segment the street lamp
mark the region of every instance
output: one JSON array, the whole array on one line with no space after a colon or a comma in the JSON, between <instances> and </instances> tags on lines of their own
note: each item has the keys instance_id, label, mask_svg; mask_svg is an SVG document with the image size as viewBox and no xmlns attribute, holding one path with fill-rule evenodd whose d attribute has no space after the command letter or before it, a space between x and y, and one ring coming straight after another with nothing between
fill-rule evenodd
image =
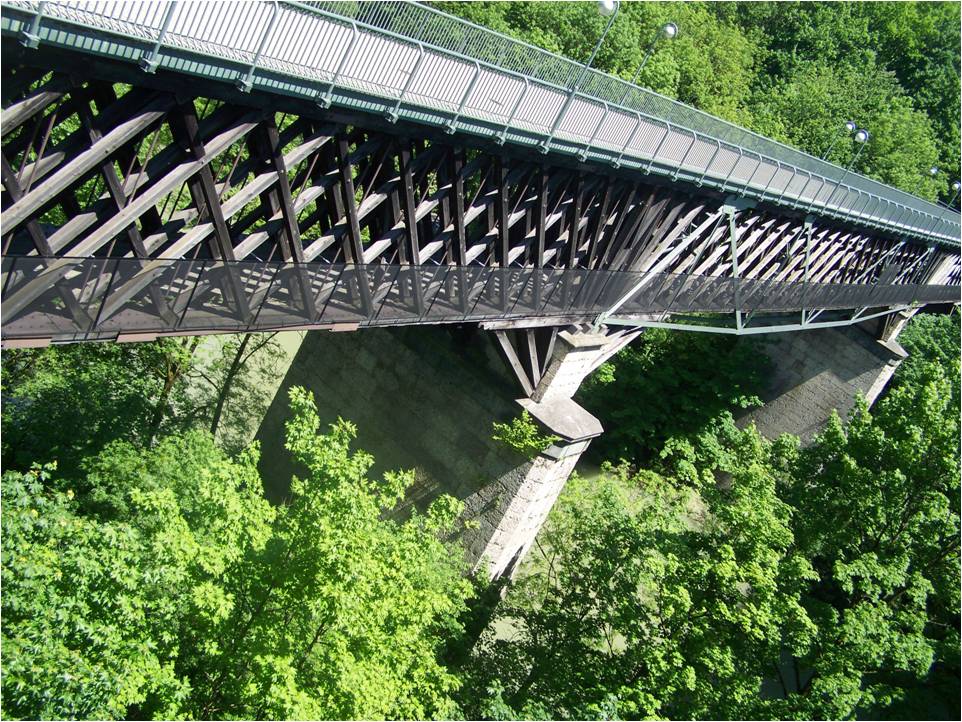
<instances>
[{"instance_id":1,"label":"street lamp","mask_svg":"<svg viewBox=\"0 0 962 722\"><path fill-rule=\"evenodd\" d=\"M610 17L588 60L583 66L579 74L570 89L567 99L555 119L547 139L540 144L539 149L541 153L547 153L550 147L550 143L581 84L592 64L617 15L620 5L619 0L598 0L597 7L599 14L606 17Z\"/></svg>"},{"instance_id":2,"label":"street lamp","mask_svg":"<svg viewBox=\"0 0 962 722\"><path fill-rule=\"evenodd\" d=\"M856 122L848 119L843 126L847 134L851 134L855 132L857 128ZM831 152L842 135L837 134L826 151L822 154L821 159L826 159L830 152Z\"/></svg>"},{"instance_id":3,"label":"street lamp","mask_svg":"<svg viewBox=\"0 0 962 722\"><path fill-rule=\"evenodd\" d=\"M958 197L960 192L960 188L962 188L962 182L957 180L952 183L952 189L954 190L954 194L948 204L949 207L951 207Z\"/></svg>"},{"instance_id":4,"label":"street lamp","mask_svg":"<svg viewBox=\"0 0 962 722\"><path fill-rule=\"evenodd\" d=\"M672 39L677 36L678 30L678 26L673 22L668 22L657 29L646 51L644 58L634 74L631 81L631 86L635 85L642 71L652 54L658 41L662 37L668 39ZM631 89L629 86L626 90L619 104L623 104Z\"/></svg>"},{"instance_id":5,"label":"street lamp","mask_svg":"<svg viewBox=\"0 0 962 722\"><path fill-rule=\"evenodd\" d=\"M827 211L835 195L842 183L854 166L857 160L870 138L870 133L864 129L859 129L855 132L854 139L860 146L846 168L844 173L836 184L829 198L824 205ZM814 204L814 198L809 207L809 212Z\"/></svg>"}]
</instances>

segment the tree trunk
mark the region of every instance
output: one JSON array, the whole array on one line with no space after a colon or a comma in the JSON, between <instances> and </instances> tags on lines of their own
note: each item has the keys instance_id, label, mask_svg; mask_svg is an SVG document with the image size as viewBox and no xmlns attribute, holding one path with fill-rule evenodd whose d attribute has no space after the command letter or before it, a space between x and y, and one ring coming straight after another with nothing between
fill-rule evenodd
<instances>
[{"instance_id":1,"label":"tree trunk","mask_svg":"<svg viewBox=\"0 0 962 722\"><path fill-rule=\"evenodd\" d=\"M223 384L218 394L210 428L211 434L215 436L221 420L225 404L230 392L232 384L242 365L241 361L251 338L251 334L247 333L243 338L235 353L231 364L228 370Z\"/></svg>"}]
</instances>

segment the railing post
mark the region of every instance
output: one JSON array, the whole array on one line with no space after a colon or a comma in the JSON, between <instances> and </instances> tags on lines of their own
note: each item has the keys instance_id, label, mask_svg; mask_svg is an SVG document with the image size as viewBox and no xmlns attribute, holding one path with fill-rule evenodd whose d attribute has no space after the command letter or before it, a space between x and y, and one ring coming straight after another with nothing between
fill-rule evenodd
<instances>
[{"instance_id":1,"label":"railing post","mask_svg":"<svg viewBox=\"0 0 962 722\"><path fill-rule=\"evenodd\" d=\"M407 79L394 108L385 115L391 124L397 122L399 115L399 109L413 81L419 70L425 55L424 47L422 43L418 43L419 54L416 62Z\"/></svg>"},{"instance_id":2,"label":"railing post","mask_svg":"<svg viewBox=\"0 0 962 722\"><path fill-rule=\"evenodd\" d=\"M633 139L640 125L642 118L641 114L636 112L636 123L621 149L620 153L616 159L612 164L616 169L621 167L622 160L627 148Z\"/></svg>"},{"instance_id":3,"label":"railing post","mask_svg":"<svg viewBox=\"0 0 962 722\"><path fill-rule=\"evenodd\" d=\"M328 108L332 105L333 91L349 57L351 54L359 34L356 22L352 20L351 22L352 34L351 39L346 48L339 61L326 92L322 95L318 96L316 100L317 104L323 108Z\"/></svg>"},{"instance_id":4,"label":"railing post","mask_svg":"<svg viewBox=\"0 0 962 722\"><path fill-rule=\"evenodd\" d=\"M696 183L696 187L701 187L708 172L711 166L721 149L721 144L720 140L716 139L716 148L709 160L706 164L703 172Z\"/></svg>"},{"instance_id":5,"label":"railing post","mask_svg":"<svg viewBox=\"0 0 962 722\"><path fill-rule=\"evenodd\" d=\"M692 140L678 164L674 172L671 177L673 181L677 179L678 175L690 152L696 143L698 138L696 131L692 131Z\"/></svg>"},{"instance_id":6,"label":"railing post","mask_svg":"<svg viewBox=\"0 0 962 722\"><path fill-rule=\"evenodd\" d=\"M448 121L445 125L445 133L452 134L456 133L457 123L468 99L473 91L481 71L480 64L475 60L475 72L465 92L462 97L457 110L452 120Z\"/></svg>"},{"instance_id":7,"label":"railing post","mask_svg":"<svg viewBox=\"0 0 962 722\"><path fill-rule=\"evenodd\" d=\"M728 184L734 171L744 157L744 154L741 147L737 145L738 157L733 164L720 189L722 193L726 193L727 191Z\"/></svg>"},{"instance_id":8,"label":"railing post","mask_svg":"<svg viewBox=\"0 0 962 722\"><path fill-rule=\"evenodd\" d=\"M151 74L155 73L159 63L159 56L161 48L171 23L174 12L178 4L178 0L172 0L169 4L163 20L161 29L155 44L149 55L141 58L139 62L140 67L146 72Z\"/></svg>"},{"instance_id":9,"label":"railing post","mask_svg":"<svg viewBox=\"0 0 962 722\"><path fill-rule=\"evenodd\" d=\"M508 131L513 121L517 111L529 91L530 83L527 76L523 76L524 85L523 92L519 96L513 107L509 117L501 133L495 138L495 142L499 145L503 145L506 141Z\"/></svg>"},{"instance_id":10,"label":"railing post","mask_svg":"<svg viewBox=\"0 0 962 722\"><path fill-rule=\"evenodd\" d=\"M784 197L794 180L798 173L798 168L793 166L792 169L793 170L792 175L787 182L775 202L780 204Z\"/></svg>"},{"instance_id":11,"label":"railing post","mask_svg":"<svg viewBox=\"0 0 962 722\"><path fill-rule=\"evenodd\" d=\"M257 68L266 45L270 37L279 14L280 6L278 0L273 0L273 11L270 20L260 41L251 66L245 78L241 80L237 81L237 87L243 92L250 92L252 88L254 74Z\"/></svg>"},{"instance_id":12,"label":"railing post","mask_svg":"<svg viewBox=\"0 0 962 722\"><path fill-rule=\"evenodd\" d=\"M644 170L645 175L650 174L653 165L661 150L664 143L672 132L672 126L668 121L664 121L666 128L665 132L654 152L653 152L648 164Z\"/></svg>"},{"instance_id":13,"label":"railing post","mask_svg":"<svg viewBox=\"0 0 962 722\"><path fill-rule=\"evenodd\" d=\"M23 32L20 39L21 44L25 47L35 49L39 46L39 30L44 8L47 2L38 2L37 9L30 26L29 30Z\"/></svg>"},{"instance_id":14,"label":"railing post","mask_svg":"<svg viewBox=\"0 0 962 722\"><path fill-rule=\"evenodd\" d=\"M577 153L579 158L583 163L587 158L587 154L590 150L593 143L601 127L609 114L610 108L609 103L602 101L605 108L605 110L595 127L593 132L586 146Z\"/></svg>"},{"instance_id":15,"label":"railing post","mask_svg":"<svg viewBox=\"0 0 962 722\"><path fill-rule=\"evenodd\" d=\"M775 178L782 169L781 163L775 158L776 168L769 180L760 197L760 202L764 202L767 193L773 182Z\"/></svg>"}]
</instances>

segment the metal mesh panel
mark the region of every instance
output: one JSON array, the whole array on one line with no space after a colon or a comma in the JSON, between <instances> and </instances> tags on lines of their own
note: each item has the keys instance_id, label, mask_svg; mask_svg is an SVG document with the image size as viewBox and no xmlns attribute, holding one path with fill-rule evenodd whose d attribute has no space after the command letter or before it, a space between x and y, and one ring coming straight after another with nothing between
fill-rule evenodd
<instances>
[{"instance_id":1,"label":"metal mesh panel","mask_svg":"<svg viewBox=\"0 0 962 722\"><path fill-rule=\"evenodd\" d=\"M788 283L719 277L562 269L279 263L133 259L4 257L2 269L3 338L70 338L117 333L172 333L231 332L340 323L371 325L454 322L558 317L591 319L606 311L628 291L644 280L641 289L620 308L618 314L723 313L735 311L795 311L804 307L842 309L927 302L959 302L959 286Z\"/></svg>"}]
</instances>

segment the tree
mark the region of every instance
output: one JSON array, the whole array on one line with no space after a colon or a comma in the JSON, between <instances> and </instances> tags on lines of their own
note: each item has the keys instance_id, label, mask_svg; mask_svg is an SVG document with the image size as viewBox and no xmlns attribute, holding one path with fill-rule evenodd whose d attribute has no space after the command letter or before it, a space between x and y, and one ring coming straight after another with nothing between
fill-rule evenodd
<instances>
[{"instance_id":1,"label":"tree","mask_svg":"<svg viewBox=\"0 0 962 722\"><path fill-rule=\"evenodd\" d=\"M959 365L956 357L951 378L934 364L918 375L918 384L900 384L870 412L861 400L844 428L836 416L812 446L798 454L785 481L784 498L797 510L792 516L798 550L810 561L819 576L802 600L819 629L817 643L796 661L805 672L800 694L790 695L785 705L774 708L782 715L845 717L867 708L888 706L901 699L916 680L928 677L934 661L957 672L959 640Z\"/></svg>"},{"instance_id":2,"label":"tree","mask_svg":"<svg viewBox=\"0 0 962 722\"><path fill-rule=\"evenodd\" d=\"M427 512L400 521L387 518L413 477L409 471L389 474L379 482L365 477L374 459L363 452L350 453L354 427L339 421L328 436L317 436L318 419L312 397L295 387L287 445L309 471L307 478L293 480L291 504L274 510L263 498L255 448L231 460L204 430L161 438L151 450L117 440L97 456L83 460L84 478L50 478L51 468L3 476L2 538L4 683L0 702L7 717L363 718L450 716L456 680L437 659L443 640L460 633L459 617L470 591L460 547L446 540L462 507L450 497L439 498Z\"/></svg>"},{"instance_id":3,"label":"tree","mask_svg":"<svg viewBox=\"0 0 962 722\"><path fill-rule=\"evenodd\" d=\"M192 361L196 338L165 339L143 344L77 344L3 352L3 461L5 469L29 470L31 463L57 461L60 473L70 476L77 472L81 460L102 450L110 441L120 439L146 445L156 434L184 428L177 416L177 410L186 404L184 374Z\"/></svg>"},{"instance_id":4,"label":"tree","mask_svg":"<svg viewBox=\"0 0 962 722\"><path fill-rule=\"evenodd\" d=\"M227 451L239 451L251 440L252 432L269 405L275 385L268 382L282 373L281 364L283 349L276 339L277 333L250 333L219 337L210 344L212 351L209 358L195 365L191 372L191 384L193 408L191 412L195 422L207 422L210 431Z\"/></svg>"},{"instance_id":5,"label":"tree","mask_svg":"<svg viewBox=\"0 0 962 722\"><path fill-rule=\"evenodd\" d=\"M959 7L950 3L741 3L624 3L593 64L596 68L629 80L634 76L658 27L671 19L681 28L676 40L661 43L638 78L641 85L821 157L846 119L853 119L874 135L854 170L929 199L951 195L946 175L933 179L927 173L932 164L945 169L959 168ZM607 21L587 2L444 2L440 8L580 62L587 60ZM850 142L837 144L830 159L845 166L854 153Z\"/></svg>"},{"instance_id":6,"label":"tree","mask_svg":"<svg viewBox=\"0 0 962 722\"><path fill-rule=\"evenodd\" d=\"M909 355L897 368L889 387L894 388L905 385L919 386L928 366L936 363L946 375L951 375L954 362L958 361L962 338L960 331L960 315L958 309L954 309L950 314L919 313L914 316L899 335L898 341Z\"/></svg>"},{"instance_id":7,"label":"tree","mask_svg":"<svg viewBox=\"0 0 962 722\"><path fill-rule=\"evenodd\" d=\"M89 461L90 476L79 484L75 479L49 480L53 467L4 474L2 518L3 714L23 718L140 718L181 716L192 685L178 666L186 648L212 643L211 631L231 602L223 583L252 549L264 544L273 512L261 495L255 453L228 461L204 433L163 438L154 450L144 451L124 442L115 442Z\"/></svg>"},{"instance_id":8,"label":"tree","mask_svg":"<svg viewBox=\"0 0 962 722\"><path fill-rule=\"evenodd\" d=\"M602 420L606 432L594 442L591 453L600 459L615 461L622 459L638 463L647 462L657 456L667 439L694 434L720 413L761 403L757 397L767 377L769 364L762 346L755 342L728 336L694 333L682 333L661 329L648 329L638 340L623 350L588 379L579 393L580 401Z\"/></svg>"},{"instance_id":9,"label":"tree","mask_svg":"<svg viewBox=\"0 0 962 722\"><path fill-rule=\"evenodd\" d=\"M793 553L788 507L775 496L775 478L766 462L770 447L753 429L737 431L730 416L692 440L676 440L666 448L664 473L645 471L631 478L624 470L587 482L576 477L570 480L536 543L537 557L511 591L474 653L464 697L480 701L466 708L469 715L575 718L617 718L680 717L738 718L752 715L758 707L758 690L783 645L805 649L813 628L794 596L812 570Z\"/></svg>"}]
</instances>

